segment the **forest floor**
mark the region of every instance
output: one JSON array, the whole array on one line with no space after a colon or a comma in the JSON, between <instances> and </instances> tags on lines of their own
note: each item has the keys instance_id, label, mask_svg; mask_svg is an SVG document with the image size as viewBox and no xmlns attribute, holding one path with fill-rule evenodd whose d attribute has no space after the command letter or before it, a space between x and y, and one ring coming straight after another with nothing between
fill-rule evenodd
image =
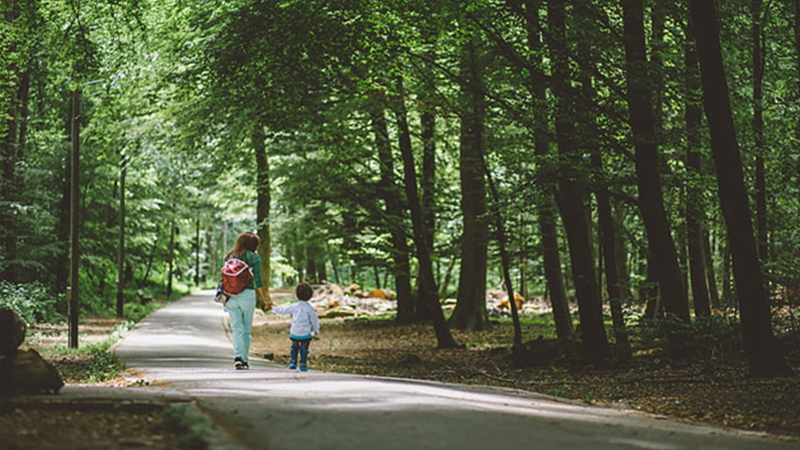
<instances>
[{"instance_id":1,"label":"forest floor","mask_svg":"<svg viewBox=\"0 0 800 450\"><path fill-rule=\"evenodd\" d=\"M407 378L521 389L602 406L638 410L676 420L712 424L741 430L800 438L800 375L761 379L748 377L746 361L740 348L726 348L713 355L678 364L672 363L655 349L637 352L631 362L623 366L587 367L568 356L540 366L520 368L511 359L512 323L506 319L494 322L490 330L477 332L451 331L462 349L437 349L433 327L428 323L401 325L392 320L339 318L321 320L321 334L311 345L309 363L312 370ZM74 430L90 430L104 448L127 448L144 445L150 448L176 448L181 431L167 423L162 410L122 410L118 407L77 410L62 407L56 410L1 409L0 426L4 448L14 449L87 448L86 435L75 434ZM104 386L126 386L128 382L122 377L107 381L93 381L86 374L95 372L93 356L54 352L52 341L63 341L64 331L51 327L32 331L38 336L27 346L39 349L45 358L53 362L68 384ZM258 311L254 327L251 354L281 364L288 364L288 318ZM111 335L120 323L115 320L93 320L82 328L82 340L103 340ZM793 368L800 369L800 330L781 334L780 341ZM525 341L536 340L545 325L525 320L522 330Z\"/></svg>"}]
</instances>

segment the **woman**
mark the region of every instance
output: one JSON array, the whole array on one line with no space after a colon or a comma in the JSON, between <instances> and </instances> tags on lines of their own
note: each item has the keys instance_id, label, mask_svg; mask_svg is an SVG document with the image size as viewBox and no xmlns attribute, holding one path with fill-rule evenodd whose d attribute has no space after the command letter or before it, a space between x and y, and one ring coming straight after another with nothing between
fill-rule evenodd
<instances>
[{"instance_id":1,"label":"woman","mask_svg":"<svg viewBox=\"0 0 800 450\"><path fill-rule=\"evenodd\" d=\"M239 236L233 249L226 255L224 259L236 258L246 262L253 271L253 277L241 293L230 297L225 306L230 318L234 351L234 367L238 370L249 369L248 356L251 339L251 330L256 303L256 294L266 302L265 308L269 309L271 305L267 299L267 294L261 275L261 258L256 252L260 242L259 237L252 232L244 232Z\"/></svg>"}]
</instances>

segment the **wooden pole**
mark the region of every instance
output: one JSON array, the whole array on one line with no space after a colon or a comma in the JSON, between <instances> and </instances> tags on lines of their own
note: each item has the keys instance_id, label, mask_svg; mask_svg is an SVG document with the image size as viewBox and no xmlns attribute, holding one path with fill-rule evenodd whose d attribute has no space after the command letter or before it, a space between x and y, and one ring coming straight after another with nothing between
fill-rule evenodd
<instances>
[{"instance_id":1,"label":"wooden pole","mask_svg":"<svg viewBox=\"0 0 800 450\"><path fill-rule=\"evenodd\" d=\"M80 146L79 137L80 109L81 90L74 90L72 96L70 137L72 142L70 158L70 281L68 293L69 299L69 322L68 339L70 348L78 348L79 297L79 262L80 258L79 247L79 165L80 158L79 153Z\"/></svg>"}]
</instances>

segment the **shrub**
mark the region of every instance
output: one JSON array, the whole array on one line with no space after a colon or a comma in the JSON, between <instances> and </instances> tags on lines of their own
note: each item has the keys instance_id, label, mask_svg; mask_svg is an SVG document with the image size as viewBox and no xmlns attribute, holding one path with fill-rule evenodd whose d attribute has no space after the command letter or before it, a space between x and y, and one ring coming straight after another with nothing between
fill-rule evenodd
<instances>
[{"instance_id":1,"label":"shrub","mask_svg":"<svg viewBox=\"0 0 800 450\"><path fill-rule=\"evenodd\" d=\"M54 295L42 284L37 282L20 284L11 283L4 281L0 281L0 307L6 307L16 311L29 327L35 323L50 322L54 321L60 317L56 309L58 303L66 301L63 294L59 295Z\"/></svg>"}]
</instances>

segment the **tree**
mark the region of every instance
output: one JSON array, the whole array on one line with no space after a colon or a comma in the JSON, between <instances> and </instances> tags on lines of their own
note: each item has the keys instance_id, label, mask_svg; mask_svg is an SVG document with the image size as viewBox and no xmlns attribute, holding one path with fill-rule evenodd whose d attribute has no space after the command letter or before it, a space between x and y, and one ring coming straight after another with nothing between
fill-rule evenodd
<instances>
[{"instance_id":1,"label":"tree","mask_svg":"<svg viewBox=\"0 0 800 450\"><path fill-rule=\"evenodd\" d=\"M707 284L704 222L703 193L703 169L701 147L702 105L702 94L696 48L693 41L694 27L690 19L687 29L688 38L685 46L684 61L686 73L686 95L684 115L684 120L686 125L687 149L686 164L689 177L687 184L686 219L690 278L696 315L706 316L710 315L710 300Z\"/></svg>"},{"instance_id":2,"label":"tree","mask_svg":"<svg viewBox=\"0 0 800 450\"><path fill-rule=\"evenodd\" d=\"M665 309L669 313L685 323L690 321L688 300L679 266L674 242L665 210L658 167L658 146L656 141L654 119L652 109L652 89L649 85L649 79L644 34L644 9L642 0L622 0L624 19L624 39L626 54L627 97L635 152L635 161L639 194L639 204L648 238L648 242Z\"/></svg>"},{"instance_id":3,"label":"tree","mask_svg":"<svg viewBox=\"0 0 800 450\"><path fill-rule=\"evenodd\" d=\"M394 161L385 114L385 99L383 93L375 91L371 93L371 118L380 167L380 195L384 201L387 225L390 233L393 248L391 269L395 277L395 287L397 292L398 306L397 320L401 323L410 323L416 318L414 307L410 273L409 251L404 216L404 209L395 179Z\"/></svg>"},{"instance_id":4,"label":"tree","mask_svg":"<svg viewBox=\"0 0 800 450\"><path fill-rule=\"evenodd\" d=\"M463 225L461 240L461 265L458 292L458 302L450 320L453 327L469 330L484 330L488 325L488 318L486 308L486 280L488 240L486 186L483 165L484 144L485 90L481 69L484 65L481 60L481 45L473 34L466 38L462 50L460 68L460 75L463 104L461 108L460 153L461 206Z\"/></svg>"},{"instance_id":5,"label":"tree","mask_svg":"<svg viewBox=\"0 0 800 450\"><path fill-rule=\"evenodd\" d=\"M433 272L433 267L425 230L425 225L418 190L415 164L408 125L403 84L403 79L399 77L396 80L396 87L397 97L393 103L393 111L398 122L399 134L399 147L401 152L403 164L405 189L410 210L419 266L420 280L420 290L419 294L422 302L432 320L437 339L437 348L455 348L459 346L454 339L448 328L439 302L438 293Z\"/></svg>"},{"instance_id":6,"label":"tree","mask_svg":"<svg viewBox=\"0 0 800 450\"><path fill-rule=\"evenodd\" d=\"M260 121L256 121L253 125L254 128L251 141L255 155L256 165L256 191L257 195L256 212L257 233L259 237L259 244L258 253L262 256L261 275L266 287L267 297L265 301L269 301L269 291L271 276L271 252L272 246L270 228L270 211L271 203L269 157L265 141L266 137ZM263 300L259 298L259 303Z\"/></svg>"},{"instance_id":7,"label":"tree","mask_svg":"<svg viewBox=\"0 0 800 450\"><path fill-rule=\"evenodd\" d=\"M588 361L599 362L610 358L611 354L603 324L602 309L595 273L585 189L583 185L581 173L583 165L574 142L574 117L576 93L570 86L569 70L567 58L568 52L566 44L566 15L565 2L561 0L548 1L548 18L551 58L553 66L551 80L551 90L557 100L555 126L559 153L566 163L562 166L558 188L558 205L567 234L572 271L579 308L583 357Z\"/></svg>"},{"instance_id":8,"label":"tree","mask_svg":"<svg viewBox=\"0 0 800 450\"><path fill-rule=\"evenodd\" d=\"M522 5L511 2L511 6L515 13L524 18L528 43L532 59L526 85L532 97L534 121L534 154L541 165L539 182L540 192L537 212L541 243L544 273L554 318L557 337L564 338L572 336L573 328L562 271L561 256L559 250L555 197L556 193L554 164L548 161L551 142L549 128L547 90L547 78L544 73L544 51L539 14L542 4L541 0L529 0Z\"/></svg>"},{"instance_id":9,"label":"tree","mask_svg":"<svg viewBox=\"0 0 800 450\"><path fill-rule=\"evenodd\" d=\"M711 135L711 144L719 187L719 196L732 255L735 281L741 312L741 326L751 376L772 376L790 372L772 333L768 296L758 257L756 240L753 235L752 222L729 96L719 37L716 9L713 0L690 0L691 17L694 24L703 89L703 104Z\"/></svg>"}]
</instances>

